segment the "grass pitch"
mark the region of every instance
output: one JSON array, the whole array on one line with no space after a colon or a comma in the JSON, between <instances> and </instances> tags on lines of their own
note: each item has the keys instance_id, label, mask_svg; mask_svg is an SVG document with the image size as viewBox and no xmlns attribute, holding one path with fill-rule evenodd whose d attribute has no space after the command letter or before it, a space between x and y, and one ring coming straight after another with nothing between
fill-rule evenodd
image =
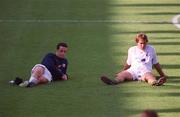
<instances>
[{"instance_id":1,"label":"grass pitch","mask_svg":"<svg viewBox=\"0 0 180 117\"><path fill-rule=\"evenodd\" d=\"M178 0L152 0L150 1L136 0L67 0L16 0L6 0L0 1L0 51L1 55L0 60L0 72L0 117L47 117L51 116L56 117L122 117L139 117L139 113L145 109L152 109L158 112L161 117L176 117L180 116L180 103L179 99L180 93L180 76L180 59L179 46L180 30L171 23L169 23L174 16L179 14L180 4ZM105 74L113 78L115 73L121 70L127 56L127 49L135 44L133 39L138 32L144 32L148 35L150 44L153 44L157 52L159 61L165 72L169 77L168 81L165 86L157 87L152 87L145 83L135 82L130 82L115 86L108 86L102 83L99 79L100 76ZM68 52L69 65L68 72L71 80L63 82L57 82L46 85L42 85L32 88L23 88L9 85L8 81L12 79L16 76L20 76L24 79L29 79L30 70L34 64L39 63L44 55L48 52L54 52L56 44L61 41L66 41L69 45L69 54Z\"/></svg>"}]
</instances>

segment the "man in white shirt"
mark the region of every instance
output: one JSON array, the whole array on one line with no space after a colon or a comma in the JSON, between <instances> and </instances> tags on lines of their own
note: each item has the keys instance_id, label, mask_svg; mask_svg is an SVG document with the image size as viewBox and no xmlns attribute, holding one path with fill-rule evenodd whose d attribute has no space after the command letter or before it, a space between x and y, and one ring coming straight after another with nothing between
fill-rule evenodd
<instances>
[{"instance_id":1,"label":"man in white shirt","mask_svg":"<svg viewBox=\"0 0 180 117\"><path fill-rule=\"evenodd\" d=\"M109 85L114 85L118 84L127 80L128 81L138 80L147 82L148 83L151 85L158 86L163 85L166 81L166 76L162 70L160 64L158 63L157 56L155 50L155 48L150 45L146 44L148 43L148 39L146 35L144 33L140 33L136 36L135 40L137 45L130 48L129 47L128 53L128 57L125 65L124 66L123 71L119 72L116 76L115 80L112 80L105 76L102 76L101 79L103 82ZM160 79L158 80L155 79L157 78L153 75L152 71L152 67L153 65L160 75Z\"/></svg>"}]
</instances>

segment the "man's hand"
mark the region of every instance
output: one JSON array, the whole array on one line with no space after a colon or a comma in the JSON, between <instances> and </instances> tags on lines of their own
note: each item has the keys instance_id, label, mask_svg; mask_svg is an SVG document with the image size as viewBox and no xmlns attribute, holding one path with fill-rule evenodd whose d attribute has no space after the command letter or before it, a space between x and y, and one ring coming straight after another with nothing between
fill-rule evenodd
<instances>
[{"instance_id":1,"label":"man's hand","mask_svg":"<svg viewBox=\"0 0 180 117\"><path fill-rule=\"evenodd\" d=\"M161 76L161 80L164 84L167 80L167 76L165 75L163 76Z\"/></svg>"},{"instance_id":2,"label":"man's hand","mask_svg":"<svg viewBox=\"0 0 180 117\"><path fill-rule=\"evenodd\" d=\"M66 74L65 73L62 77L62 80L68 80L68 78Z\"/></svg>"}]
</instances>

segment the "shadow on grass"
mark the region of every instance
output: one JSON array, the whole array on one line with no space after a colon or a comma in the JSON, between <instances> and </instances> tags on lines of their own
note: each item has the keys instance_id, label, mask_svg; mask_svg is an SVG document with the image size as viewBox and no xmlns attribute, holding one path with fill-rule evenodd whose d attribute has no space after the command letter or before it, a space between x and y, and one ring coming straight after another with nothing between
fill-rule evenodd
<instances>
[{"instance_id":1,"label":"shadow on grass","mask_svg":"<svg viewBox=\"0 0 180 117\"><path fill-rule=\"evenodd\" d=\"M150 13L139 13L137 14L144 15L154 15L152 16L159 15L176 15L180 13L178 12L154 12Z\"/></svg>"},{"instance_id":2,"label":"shadow on grass","mask_svg":"<svg viewBox=\"0 0 180 117\"><path fill-rule=\"evenodd\" d=\"M173 108L169 109L157 109L158 112L169 112L167 113L175 112L180 113L180 108Z\"/></svg>"},{"instance_id":3,"label":"shadow on grass","mask_svg":"<svg viewBox=\"0 0 180 117\"><path fill-rule=\"evenodd\" d=\"M180 76L167 76L171 79L179 79L180 81Z\"/></svg>"},{"instance_id":4,"label":"shadow on grass","mask_svg":"<svg viewBox=\"0 0 180 117\"><path fill-rule=\"evenodd\" d=\"M147 34L148 33L159 34L163 33L161 34L170 34L168 33L173 34L180 34L180 31L176 30L148 30L146 31L142 31ZM138 31L118 31L120 32L115 32L112 34L131 34L135 35L140 32Z\"/></svg>"},{"instance_id":5,"label":"shadow on grass","mask_svg":"<svg viewBox=\"0 0 180 117\"><path fill-rule=\"evenodd\" d=\"M161 64L162 68L167 69L180 69L180 64L171 64L173 65L167 64Z\"/></svg>"},{"instance_id":6,"label":"shadow on grass","mask_svg":"<svg viewBox=\"0 0 180 117\"><path fill-rule=\"evenodd\" d=\"M175 36L173 37L153 37L151 38L158 39L164 39L162 40L167 39L179 39L180 37Z\"/></svg>"},{"instance_id":7,"label":"shadow on grass","mask_svg":"<svg viewBox=\"0 0 180 117\"><path fill-rule=\"evenodd\" d=\"M154 45L163 45L161 46L168 45L180 45L180 42L149 42L149 44ZM115 42L111 45L116 46L124 45L124 43L120 42Z\"/></svg>"},{"instance_id":8,"label":"shadow on grass","mask_svg":"<svg viewBox=\"0 0 180 117\"><path fill-rule=\"evenodd\" d=\"M180 52L157 52L157 56L179 56L180 54ZM116 56L127 56L127 53L123 52L114 52L113 55Z\"/></svg>"},{"instance_id":9,"label":"shadow on grass","mask_svg":"<svg viewBox=\"0 0 180 117\"><path fill-rule=\"evenodd\" d=\"M30 52L35 52L31 50L33 44L37 42L35 40L42 42L37 44L39 48L36 50L45 52L44 48L54 47L53 43L61 41L67 42L70 48L68 55L69 64L68 73L70 74L70 78L74 78L72 82L67 82L68 87L62 88L66 83L64 83L58 87L58 83L53 84L53 93L52 97L53 101L48 100L51 103L46 103L50 93L46 93L42 99L38 102L34 103L36 97L41 97L41 93L38 89L42 87L36 87L27 91L22 94L12 94L10 89L7 93L9 97L2 95L0 99L2 102L0 108L0 114L3 110L3 115L1 116L8 117L14 116L22 117L24 113L31 113L26 116L40 116L38 117L48 116L48 114L53 114L50 116L58 116L60 112L62 117L74 116L83 117L93 116L94 117L99 117L103 115L110 116L119 110L119 104L114 106L114 103L120 98L116 96L109 97L106 95L102 96L101 94L111 91L116 95L120 89L115 89L111 90L109 87L107 90L101 88L97 94L97 87L100 85L95 85L99 80L99 74L105 72L112 72L114 68L110 67L114 62L111 55L111 43L110 41L111 33L109 28L111 24L101 23L52 23L18 23L6 23L1 26L0 34L9 35L9 37L1 36L1 39L11 38L13 41L8 41L2 44L1 48L9 48L5 50L2 49L2 55L6 55L3 60L1 58L1 64L7 63L6 66L15 66L16 69L9 71L7 70L2 77L5 82L14 70L16 72L17 66L10 64L12 61L12 57L17 56L13 60L14 64L17 64L17 58L29 58L26 56L22 56L27 54L27 50ZM107 13L109 9L107 5L108 0L85 0L87 1L78 0L44 1L39 0L37 5L37 1L33 1L25 3L21 1L17 1L12 5L17 6L23 5L20 7L22 12L16 10L17 8L7 10L1 9L5 14L11 13L11 11L16 11L18 15L13 16L12 18L17 19L27 16L31 19L45 19L43 18L52 19L65 19L69 20L74 19L87 19L91 20L104 19L108 19ZM32 64L32 60L38 62L34 57L30 57L27 62ZM12 42L19 44L28 45L28 46L14 46ZM13 99L15 100L20 100L20 102L8 102ZM7 4L6 8L10 8L11 4ZM22 51L16 50L19 47ZM21 65L27 66L26 65L21 62ZM4 89L2 84L0 89ZM32 91L37 89L37 93ZM77 87L82 87L82 90L81 90ZM18 89L17 92L24 89ZM82 98L83 94L86 98ZM122 104L120 108L124 108ZM92 89L91 85L92 84L94 89ZM28 91L31 95L28 95ZM63 98L64 95L67 98ZM71 104L63 103L67 102ZM14 52L15 50L19 52ZM22 105L26 107L21 107ZM25 42L26 40L30 41ZM30 50L27 48L30 47ZM47 9L49 8L47 13Z\"/></svg>"},{"instance_id":10,"label":"shadow on grass","mask_svg":"<svg viewBox=\"0 0 180 117\"><path fill-rule=\"evenodd\" d=\"M158 113L180 113L180 110L179 112L180 108L174 108L160 109L155 109L154 107L153 111L154 110ZM131 110L127 109L127 111L131 111L134 115L135 114L142 112L144 110L137 109L133 109Z\"/></svg>"},{"instance_id":11,"label":"shadow on grass","mask_svg":"<svg viewBox=\"0 0 180 117\"><path fill-rule=\"evenodd\" d=\"M180 45L180 42L150 42L150 44L155 45Z\"/></svg>"},{"instance_id":12,"label":"shadow on grass","mask_svg":"<svg viewBox=\"0 0 180 117\"><path fill-rule=\"evenodd\" d=\"M111 6L116 7L159 7L157 8L162 7L179 7L180 5L180 4L175 4L171 3L167 4L168 3L161 4L163 3L151 4L153 3L145 4L147 3L143 4L143 3L138 4L134 3L136 4L111 4Z\"/></svg>"},{"instance_id":13,"label":"shadow on grass","mask_svg":"<svg viewBox=\"0 0 180 117\"><path fill-rule=\"evenodd\" d=\"M179 56L180 54L180 52L157 52L157 55L164 56Z\"/></svg>"},{"instance_id":14,"label":"shadow on grass","mask_svg":"<svg viewBox=\"0 0 180 117\"><path fill-rule=\"evenodd\" d=\"M176 84L180 84L180 76L168 76L167 83ZM170 85L169 84L169 86L170 86Z\"/></svg>"},{"instance_id":15,"label":"shadow on grass","mask_svg":"<svg viewBox=\"0 0 180 117\"><path fill-rule=\"evenodd\" d=\"M140 96L147 97L156 97L163 96L167 97L176 96L180 96L180 93L175 92L169 93L163 92L159 93L149 92L139 92L141 93L136 92L132 92L128 93L129 92L125 93L122 93L122 96L133 97L142 97Z\"/></svg>"}]
</instances>

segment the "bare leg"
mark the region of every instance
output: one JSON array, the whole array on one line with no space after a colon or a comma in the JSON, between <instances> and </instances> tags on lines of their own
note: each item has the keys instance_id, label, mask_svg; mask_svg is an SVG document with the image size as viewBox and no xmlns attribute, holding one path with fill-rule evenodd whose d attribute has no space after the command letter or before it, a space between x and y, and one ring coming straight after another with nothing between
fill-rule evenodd
<instances>
[{"instance_id":1,"label":"bare leg","mask_svg":"<svg viewBox=\"0 0 180 117\"><path fill-rule=\"evenodd\" d=\"M37 68L36 66L32 72L31 77L29 81L31 82L35 82L37 84L43 83L47 83L49 81L43 76L44 72L45 69L43 67L39 66L37 66Z\"/></svg>"},{"instance_id":2,"label":"bare leg","mask_svg":"<svg viewBox=\"0 0 180 117\"><path fill-rule=\"evenodd\" d=\"M120 83L126 81L124 80L129 80L129 81L133 80L133 79L132 75L128 72L127 71L123 71L121 72L117 74L116 73L116 77L115 80L112 80L110 79L106 76L101 76L101 80L106 84L111 85L116 85Z\"/></svg>"},{"instance_id":3,"label":"bare leg","mask_svg":"<svg viewBox=\"0 0 180 117\"><path fill-rule=\"evenodd\" d=\"M142 81L144 81L151 85L152 85L157 82L156 77L150 72L146 73L145 72L144 76L141 77Z\"/></svg>"},{"instance_id":4,"label":"bare leg","mask_svg":"<svg viewBox=\"0 0 180 117\"><path fill-rule=\"evenodd\" d=\"M127 71L123 71L117 74L116 75L116 79L115 80L120 83L126 81L124 80L132 81L133 79L132 75Z\"/></svg>"}]
</instances>

